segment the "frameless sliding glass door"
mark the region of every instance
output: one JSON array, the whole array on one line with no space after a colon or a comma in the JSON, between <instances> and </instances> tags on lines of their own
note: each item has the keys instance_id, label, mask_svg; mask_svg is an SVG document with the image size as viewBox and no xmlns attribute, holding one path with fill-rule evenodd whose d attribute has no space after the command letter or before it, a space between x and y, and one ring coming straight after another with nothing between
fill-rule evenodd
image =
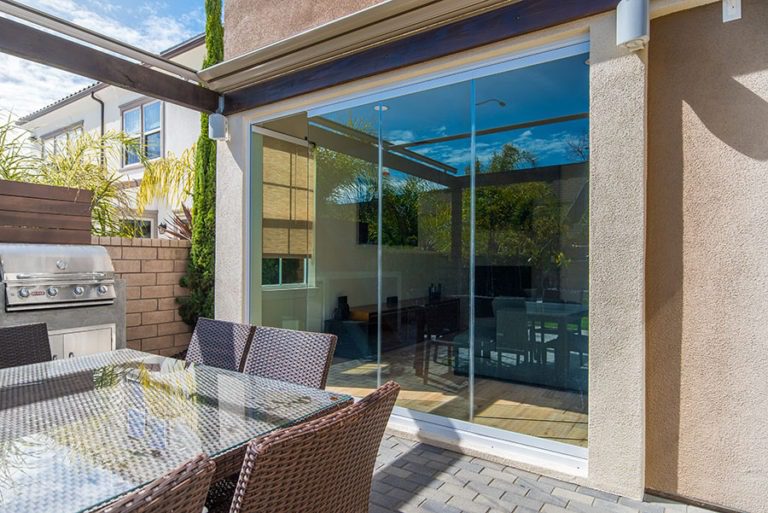
<instances>
[{"instance_id":1,"label":"frameless sliding glass door","mask_svg":"<svg viewBox=\"0 0 768 513\"><path fill-rule=\"evenodd\" d=\"M252 290L253 320L267 325L332 333L339 337L327 387L362 397L390 378L403 386L397 404L412 410L577 445L586 445L588 348L588 68L585 54L574 52L556 59L485 74L479 71L467 79L378 96L340 109L327 108L266 123L253 139L253 187Z\"/></svg>"}]
</instances>

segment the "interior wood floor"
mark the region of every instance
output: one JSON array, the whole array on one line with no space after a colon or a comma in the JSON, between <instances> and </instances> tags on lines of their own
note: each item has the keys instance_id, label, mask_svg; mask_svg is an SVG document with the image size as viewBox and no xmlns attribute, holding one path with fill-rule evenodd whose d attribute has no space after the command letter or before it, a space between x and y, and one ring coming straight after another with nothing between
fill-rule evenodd
<instances>
[{"instance_id":1,"label":"interior wood floor","mask_svg":"<svg viewBox=\"0 0 768 513\"><path fill-rule=\"evenodd\" d=\"M558 390L479 377L475 381L475 422L481 424L542 438L587 447L587 395L576 392ZM395 380L402 386L397 405L406 408L462 420L468 420L469 404L468 377L453 374L453 369L448 363L446 348L441 348L436 362L430 362L429 377L426 384L421 376L417 376L413 364L414 347L410 346L386 353L382 357L382 381ZM349 360L335 359L331 368L327 389L361 397L371 392L376 386L376 363L362 360Z\"/></svg>"}]
</instances>

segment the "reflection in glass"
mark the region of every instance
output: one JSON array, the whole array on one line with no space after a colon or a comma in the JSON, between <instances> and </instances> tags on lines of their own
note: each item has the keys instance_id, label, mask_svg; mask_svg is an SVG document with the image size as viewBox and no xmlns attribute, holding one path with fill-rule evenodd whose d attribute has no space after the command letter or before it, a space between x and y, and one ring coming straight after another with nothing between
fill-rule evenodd
<instances>
[{"instance_id":1,"label":"reflection in glass","mask_svg":"<svg viewBox=\"0 0 768 513\"><path fill-rule=\"evenodd\" d=\"M383 169L382 236L382 295L385 299L381 315L382 379L398 380L403 390L414 394L402 394L397 405L462 420L470 419L470 390L468 372L455 366L459 352L469 346L467 331L469 300L468 254L461 255L462 241L469 238L461 227L468 226L468 211L462 208L460 183L470 171L470 84L465 82L387 100L382 115ZM440 142L422 146L417 142L438 138Z\"/></svg>"},{"instance_id":2,"label":"reflection in glass","mask_svg":"<svg viewBox=\"0 0 768 513\"><path fill-rule=\"evenodd\" d=\"M588 69L583 55L477 79L476 189L475 254L475 329L474 334L475 422L578 445L586 445L587 424L588 254ZM482 103L483 98L500 98L507 106ZM485 391L502 387L505 392L503 398Z\"/></svg>"},{"instance_id":3,"label":"reflection in glass","mask_svg":"<svg viewBox=\"0 0 768 513\"><path fill-rule=\"evenodd\" d=\"M261 316L263 324L334 333L339 339L327 387L361 397L383 381L394 378L403 388L397 404L415 410L573 444L586 445L588 348L588 68L584 54L314 116L299 115L269 123L268 128L310 141L313 221L308 229L311 248L290 264L287 281L285 259L294 253L262 251ZM264 240L274 204L268 205L264 195ZM299 290L289 284L303 274L307 286ZM276 165L263 154L264 165Z\"/></svg>"}]
</instances>

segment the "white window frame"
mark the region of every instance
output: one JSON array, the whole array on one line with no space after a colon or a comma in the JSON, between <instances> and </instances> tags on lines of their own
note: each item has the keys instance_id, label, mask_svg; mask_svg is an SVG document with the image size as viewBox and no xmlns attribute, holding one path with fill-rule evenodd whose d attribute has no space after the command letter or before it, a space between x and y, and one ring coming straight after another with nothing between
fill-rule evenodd
<instances>
[{"instance_id":1,"label":"white window frame","mask_svg":"<svg viewBox=\"0 0 768 513\"><path fill-rule=\"evenodd\" d=\"M47 148L51 149L50 153L54 155L58 154L57 141L60 137L65 136L68 143L72 135L76 135L75 139L81 137L84 133L84 124L82 120L78 122L46 134L40 137L42 157L45 158L48 153ZM79 130L79 135L76 134Z\"/></svg>"},{"instance_id":2,"label":"white window frame","mask_svg":"<svg viewBox=\"0 0 768 513\"><path fill-rule=\"evenodd\" d=\"M151 239L157 238L157 223L155 218L151 217L135 217L131 216L123 219L124 222L129 222L133 221L138 222L149 222L150 226L150 236L146 238ZM144 238L146 237L134 237L137 238Z\"/></svg>"},{"instance_id":3,"label":"white window frame","mask_svg":"<svg viewBox=\"0 0 768 513\"><path fill-rule=\"evenodd\" d=\"M144 147L146 136L160 133L160 155L150 160L151 161L157 160L164 155L164 145L165 141L164 134L165 108L164 101L148 98L143 98L120 107L121 115L121 130L131 139L138 138L140 147L142 151L146 151ZM146 107L155 103L159 104L160 112L160 127L144 132L144 111ZM136 111L139 111L139 132L134 134L129 134L125 129L125 114ZM122 169L129 169L141 167L141 162L127 163L126 158L126 150L121 151L121 165Z\"/></svg>"},{"instance_id":4,"label":"white window frame","mask_svg":"<svg viewBox=\"0 0 768 513\"><path fill-rule=\"evenodd\" d=\"M304 257L304 274L302 282L292 283L282 283L282 276L283 262L284 258L299 259L299 257L262 257L262 266L264 260L278 258L278 284L262 284L262 289L266 290L285 289L302 289L307 287L309 283L309 268L310 260L308 257Z\"/></svg>"}]
</instances>

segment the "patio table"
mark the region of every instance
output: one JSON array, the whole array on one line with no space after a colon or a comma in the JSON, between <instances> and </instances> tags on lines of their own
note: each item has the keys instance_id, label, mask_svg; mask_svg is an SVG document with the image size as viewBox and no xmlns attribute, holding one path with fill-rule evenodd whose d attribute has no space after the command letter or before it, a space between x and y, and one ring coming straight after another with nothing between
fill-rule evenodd
<instances>
[{"instance_id":1,"label":"patio table","mask_svg":"<svg viewBox=\"0 0 768 513\"><path fill-rule=\"evenodd\" d=\"M112 352L0 370L0 511L11 513L35 511L79 512L94 509L157 478L201 452L217 460L217 478L226 476L239 469L242 454L248 441L277 429L325 414L349 404L349 396L201 365L190 365L180 360L125 349Z\"/></svg>"}]
</instances>

